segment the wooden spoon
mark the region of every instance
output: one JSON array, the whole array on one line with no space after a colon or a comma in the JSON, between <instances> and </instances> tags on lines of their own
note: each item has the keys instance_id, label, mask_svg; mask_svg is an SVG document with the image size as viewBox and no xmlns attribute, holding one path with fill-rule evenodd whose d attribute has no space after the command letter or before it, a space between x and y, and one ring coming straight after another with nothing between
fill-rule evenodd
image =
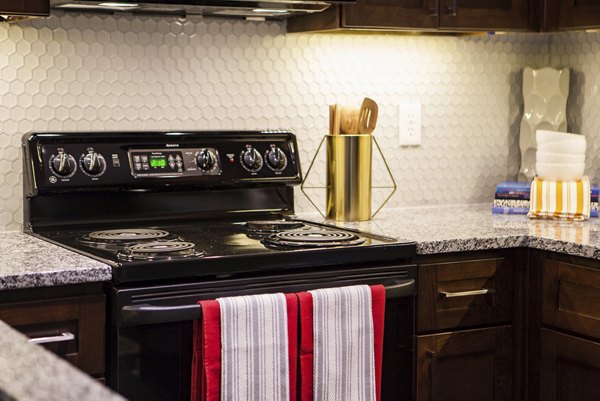
<instances>
[{"instance_id":1,"label":"wooden spoon","mask_svg":"<svg viewBox=\"0 0 600 401\"><path fill-rule=\"evenodd\" d=\"M340 126L341 120L340 122L341 116L341 107L337 104L335 104L334 107L333 129L332 135L340 135Z\"/></svg>"},{"instance_id":2,"label":"wooden spoon","mask_svg":"<svg viewBox=\"0 0 600 401\"><path fill-rule=\"evenodd\" d=\"M362 103L361 108L359 113L358 130L360 134L365 135L371 135L374 130L376 126L378 115L378 106L376 102L369 98L365 98Z\"/></svg>"},{"instance_id":3,"label":"wooden spoon","mask_svg":"<svg viewBox=\"0 0 600 401\"><path fill-rule=\"evenodd\" d=\"M329 105L329 135L334 135L334 118L336 105Z\"/></svg>"},{"instance_id":4,"label":"wooden spoon","mask_svg":"<svg viewBox=\"0 0 600 401\"><path fill-rule=\"evenodd\" d=\"M358 127L359 123L359 115L360 109L355 107L345 106L341 108L341 118L340 126L341 134L354 135L359 133Z\"/></svg>"}]
</instances>

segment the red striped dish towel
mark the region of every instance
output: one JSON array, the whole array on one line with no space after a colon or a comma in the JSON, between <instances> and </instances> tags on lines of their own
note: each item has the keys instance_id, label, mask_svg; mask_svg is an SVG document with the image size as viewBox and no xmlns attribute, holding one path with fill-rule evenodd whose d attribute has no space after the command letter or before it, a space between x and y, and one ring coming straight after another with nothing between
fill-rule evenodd
<instances>
[{"instance_id":1,"label":"red striped dish towel","mask_svg":"<svg viewBox=\"0 0 600 401\"><path fill-rule=\"evenodd\" d=\"M203 311L203 320L195 323L194 344L194 354L192 372L192 401L296 401L297 334L298 302L295 294L279 294L220 298L215 301L199 301Z\"/></svg>"},{"instance_id":2,"label":"red striped dish towel","mask_svg":"<svg viewBox=\"0 0 600 401\"><path fill-rule=\"evenodd\" d=\"M381 397L381 380L385 300L385 290L382 285L344 287L299 293L301 337L300 344L300 361L301 401L379 401Z\"/></svg>"}]
</instances>

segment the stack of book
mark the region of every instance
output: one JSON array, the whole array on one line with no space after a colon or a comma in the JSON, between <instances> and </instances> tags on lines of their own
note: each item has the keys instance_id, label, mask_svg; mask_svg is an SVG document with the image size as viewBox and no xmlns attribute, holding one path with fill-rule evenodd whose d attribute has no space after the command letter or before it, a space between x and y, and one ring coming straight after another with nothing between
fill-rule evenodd
<instances>
[{"instance_id":1,"label":"stack of book","mask_svg":"<svg viewBox=\"0 0 600 401\"><path fill-rule=\"evenodd\" d=\"M497 214L520 214L525 215L529 212L530 202L530 190L531 182L504 181L497 185L492 209L492 213ZM600 192L600 188L595 185L591 185L591 217L598 217L599 213L598 204Z\"/></svg>"}]
</instances>

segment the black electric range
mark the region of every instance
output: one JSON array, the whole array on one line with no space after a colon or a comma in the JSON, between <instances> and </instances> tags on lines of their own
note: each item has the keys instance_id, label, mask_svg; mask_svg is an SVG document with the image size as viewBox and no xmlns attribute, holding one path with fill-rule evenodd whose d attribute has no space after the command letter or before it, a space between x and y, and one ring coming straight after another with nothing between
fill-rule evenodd
<instances>
[{"instance_id":1,"label":"black electric range","mask_svg":"<svg viewBox=\"0 0 600 401\"><path fill-rule=\"evenodd\" d=\"M113 282L146 281L278 270L375 263L414 256L415 244L368 233L342 229L334 226L292 219L294 203L292 186L302 182L295 135L281 131L253 131L249 132L211 132L59 133L31 134L24 138L25 225L27 230L45 239L113 265Z\"/></svg>"},{"instance_id":2,"label":"black electric range","mask_svg":"<svg viewBox=\"0 0 600 401\"><path fill-rule=\"evenodd\" d=\"M412 369L416 267L414 263L415 243L294 218L294 187L302 178L295 135L286 131L173 132L36 133L23 136L25 230L33 235L112 265L113 279L107 286L108 306L108 384L132 400L189 399L188 388L191 352L191 321L202 318L198 300L227 296L273 292L289 292L356 284L382 284L387 288L386 343L384 366L391 376L383 380L383 400L409 400L412 395Z\"/></svg>"}]
</instances>

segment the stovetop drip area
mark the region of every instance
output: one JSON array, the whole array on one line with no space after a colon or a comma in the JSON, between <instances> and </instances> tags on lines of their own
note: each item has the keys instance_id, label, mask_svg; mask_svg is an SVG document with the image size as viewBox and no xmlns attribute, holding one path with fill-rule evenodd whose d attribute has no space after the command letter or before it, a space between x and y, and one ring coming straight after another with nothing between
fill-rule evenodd
<instances>
[{"instance_id":1,"label":"stovetop drip area","mask_svg":"<svg viewBox=\"0 0 600 401\"><path fill-rule=\"evenodd\" d=\"M143 280L161 278L175 278L179 276L201 276L243 273L248 271L281 270L288 268L308 268L329 263L338 263L348 257L347 264L357 260L366 260L386 258L402 249L405 257L409 256L401 241L366 233L357 233L332 226L301 220L285 219L255 221L204 221L174 225L114 228L97 230L44 231L37 234L53 242L109 263L114 266L114 276L117 281Z\"/></svg>"}]
</instances>

